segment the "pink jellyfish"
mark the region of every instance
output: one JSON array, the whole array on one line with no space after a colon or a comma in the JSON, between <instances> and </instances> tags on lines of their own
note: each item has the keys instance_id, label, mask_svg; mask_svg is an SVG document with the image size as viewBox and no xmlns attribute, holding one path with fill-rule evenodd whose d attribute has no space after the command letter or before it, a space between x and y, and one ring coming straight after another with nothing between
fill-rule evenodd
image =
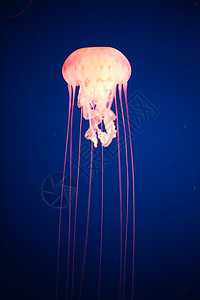
<instances>
[{"instance_id":1,"label":"pink jellyfish","mask_svg":"<svg viewBox=\"0 0 200 300\"><path fill-rule=\"evenodd\" d=\"M119 51L110 47L92 47L88 48L82 48L75 51L67 58L63 65L62 72L64 79L68 83L69 99L68 121L65 153L61 199L59 224L58 245L57 270L56 299L58 295L59 252L60 246L61 214L65 171L69 134L70 136L70 159L72 156L72 131L73 113L76 87L79 86L77 105L81 110L78 160L77 183L74 220L73 237L73 247L71 287L71 300L73 296L74 270L75 252L76 230L76 219L78 204L78 195L79 175L81 140L82 116L89 121L89 127L85 134L85 138L91 141L91 150L90 173L88 200L87 220L84 252L80 287L79 298L80 300L83 281L87 246L89 222L91 193L93 146L96 148L99 140L102 146L102 188L101 221L100 254L98 292L98 299L100 299L101 262L102 248L103 218L103 147L108 147L112 141L117 135L118 149L119 183L120 213L120 257L119 292L119 297L124 299L125 287L126 258L127 246L128 213L129 193L129 176L128 167L127 140L124 113L122 103L122 91L123 89L126 108L127 121L130 145L132 176L133 210L133 246L132 279L132 298L133 298L134 264L135 217L134 190L134 178L133 157L130 126L127 101L127 82L131 75L131 67L129 62L125 56ZM120 145L117 102L116 92L118 87L119 98L124 130L126 161L126 180L127 184L126 195L126 223L123 266L122 265L122 201L121 172L120 149ZM71 192L70 190L69 201L68 248L67 267L66 296L68 299L69 263L71 228ZM111 110L113 99L115 103L115 113ZM72 167L70 162L70 179L71 177Z\"/></svg>"}]
</instances>

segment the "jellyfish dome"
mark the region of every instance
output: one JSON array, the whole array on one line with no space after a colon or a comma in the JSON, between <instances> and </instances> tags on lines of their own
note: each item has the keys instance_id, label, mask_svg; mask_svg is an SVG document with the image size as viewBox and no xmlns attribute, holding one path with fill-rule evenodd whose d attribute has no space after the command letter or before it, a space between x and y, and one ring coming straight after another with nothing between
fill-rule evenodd
<instances>
[{"instance_id":1,"label":"jellyfish dome","mask_svg":"<svg viewBox=\"0 0 200 300\"><path fill-rule=\"evenodd\" d=\"M112 142L112 139L116 137L116 130L114 120L117 118L111 108L113 100L116 94L116 85L124 85L125 89L131 74L131 67L127 58L119 51L110 47L91 47L89 48L82 48L77 50L70 54L63 64L62 71L63 77L70 87L74 87L79 86L78 101L77 105L83 109L83 117L87 120L89 120L89 129L85 132L85 137L93 142L95 147L97 148L98 138L104 147L106 147ZM99 126L103 121L105 130L103 130L103 126Z\"/></svg>"}]
</instances>

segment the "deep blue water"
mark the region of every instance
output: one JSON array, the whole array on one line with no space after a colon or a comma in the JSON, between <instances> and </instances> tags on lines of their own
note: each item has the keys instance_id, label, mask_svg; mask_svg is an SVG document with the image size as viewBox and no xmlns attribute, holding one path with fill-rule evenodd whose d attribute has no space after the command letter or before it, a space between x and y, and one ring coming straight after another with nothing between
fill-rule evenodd
<instances>
[{"instance_id":1,"label":"deep blue water","mask_svg":"<svg viewBox=\"0 0 200 300\"><path fill-rule=\"evenodd\" d=\"M1 281L0 298L4 300L55 299L57 248L59 211L56 200L60 193L59 181L63 166L68 107L68 89L61 73L62 65L69 54L78 48L94 46L109 46L119 49L131 61L132 75L128 84L128 94L134 157L135 177L136 224L134 300L200 300L200 162L199 158L200 142L199 136L200 126L200 1L106 1L41 1L33 0L29 7L18 17L1 19L1 122L1 228ZM105 151L104 190L104 219L101 290L101 299L118 299L119 259L119 201L118 178L117 145L116 141ZM99 158L101 151L100 147L94 151L96 169L93 173L89 235L82 299L97 299L100 231L101 177ZM89 154L90 142L83 137L89 123L83 119L82 146L82 163L77 221L77 238L74 300L78 298L85 234L88 190ZM65 299L65 289L67 254L68 209L64 206L62 216L59 288L59 300ZM131 299L131 277L132 221L130 213L129 224L127 262L126 299ZM1 16L16 15L29 2L21 1L4 1L0 7ZM80 109L74 107L73 146L75 162L78 143ZM123 203L126 199L125 147L121 145ZM73 180L76 180L76 164L73 168ZM52 188L52 177L56 189ZM125 210L123 205L123 223ZM64 204L68 203L64 196Z\"/></svg>"}]
</instances>

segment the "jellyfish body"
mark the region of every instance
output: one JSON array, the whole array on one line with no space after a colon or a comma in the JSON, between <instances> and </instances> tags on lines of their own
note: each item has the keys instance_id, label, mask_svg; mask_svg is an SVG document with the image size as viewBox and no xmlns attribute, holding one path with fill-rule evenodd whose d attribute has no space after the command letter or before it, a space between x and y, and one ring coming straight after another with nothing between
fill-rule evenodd
<instances>
[{"instance_id":1,"label":"jellyfish body","mask_svg":"<svg viewBox=\"0 0 200 300\"><path fill-rule=\"evenodd\" d=\"M62 71L63 76L67 83L72 86L80 86L78 97L78 107L83 107L83 117L87 120L89 120L89 128L85 134L85 137L93 142L96 148L98 143L97 136L104 147L108 146L116 136L116 130L114 122L116 118L115 114L112 112L111 108L117 84L123 84L127 82L131 74L131 67L129 62L125 56L119 51L110 47L92 47L90 48L82 48L72 53L66 60L63 66ZM103 120L104 124L105 130L103 132L99 126Z\"/></svg>"},{"instance_id":2,"label":"jellyfish body","mask_svg":"<svg viewBox=\"0 0 200 300\"><path fill-rule=\"evenodd\" d=\"M58 241L57 271L56 292L56 299L58 299L58 287L59 257L61 226L61 214L64 182L68 144L68 140L70 135L70 179L72 174L72 133L73 113L76 87L79 86L77 104L81 111L79 139L79 146L77 170L76 200L75 202L73 240L72 275L71 276L71 299L73 299L74 268L75 252L76 230L76 221L78 202L79 172L80 163L82 115L84 119L89 121L89 127L85 134L86 138L91 141L90 179L89 181L88 202L86 231L84 252L80 286L79 299L81 298L81 293L83 281L87 246L89 222L91 193L92 172L93 144L96 149L99 140L102 146L102 189L101 222L100 255L99 272L98 295L98 300L100 299L101 258L102 252L103 216L103 148L109 146L113 139L117 137L118 154L119 184L120 212L120 255L119 298L124 300L125 294L125 283L126 261L128 221L129 193L129 173L126 130L122 101L122 91L123 89L126 108L127 120L131 158L132 180L133 210L132 219L133 217L133 250L132 285L132 295L131 299L133 299L134 261L135 219L134 188L134 178L133 157L130 126L127 99L127 83L131 74L131 67L129 62L125 56L119 51L110 47L92 47L88 48L82 48L77 50L70 54L63 64L62 71L63 76L68 85L69 97L69 106L67 132L63 175L61 195ZM118 87L120 106L123 123L125 143L126 163L126 220L124 251L124 267L122 271L122 240L122 199L120 146L117 99L117 87ZM68 250L67 269L66 292L66 299L68 299L68 291L70 255L71 221L71 185L70 183L69 197ZM111 109L114 98L115 104L115 114ZM121 287L123 281L123 290Z\"/></svg>"}]
</instances>

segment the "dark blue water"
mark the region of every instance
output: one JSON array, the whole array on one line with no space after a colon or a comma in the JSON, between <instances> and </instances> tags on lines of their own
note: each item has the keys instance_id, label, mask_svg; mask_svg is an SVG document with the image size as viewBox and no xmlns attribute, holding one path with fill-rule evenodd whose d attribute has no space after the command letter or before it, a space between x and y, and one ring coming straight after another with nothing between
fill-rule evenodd
<instances>
[{"instance_id":1,"label":"dark blue water","mask_svg":"<svg viewBox=\"0 0 200 300\"><path fill-rule=\"evenodd\" d=\"M200 164L199 155L200 141L199 137L200 123L199 113L200 105L200 1L194 1L62 1L34 1L19 17L1 20L1 122L1 228L1 281L0 298L6 300L55 299L57 248L59 209L60 180L63 166L68 106L68 89L61 73L62 64L69 54L78 48L94 46L109 46L119 49L130 61L133 72L128 84L128 94L134 157L136 210L135 275L135 300L200 300ZM101 299L118 299L119 259L119 205L117 144L115 140L105 152L104 189L104 218L101 289ZM101 185L101 174L99 162L101 147L96 150L92 186L90 224L82 299L97 299L100 231ZM82 146L82 168L80 174L80 190L78 202L77 229L77 242L75 266L75 286L74 299L78 299L85 235L87 205L90 144L83 136L89 124L83 119ZM59 290L59 300L65 299L65 287L67 259L68 193L69 178L66 177L61 239ZM130 215L127 256L126 299L131 299L131 280L132 220ZM73 166L73 180L76 180L76 159L78 144L80 109L74 107L73 146L75 162ZM28 2L22 1L6 1L0 6L1 16L16 15ZM125 203L126 174L125 169L125 149L121 138L123 204ZM72 210L74 213L74 202L75 184L72 193ZM125 206L123 205L123 223L125 215Z\"/></svg>"}]
</instances>

